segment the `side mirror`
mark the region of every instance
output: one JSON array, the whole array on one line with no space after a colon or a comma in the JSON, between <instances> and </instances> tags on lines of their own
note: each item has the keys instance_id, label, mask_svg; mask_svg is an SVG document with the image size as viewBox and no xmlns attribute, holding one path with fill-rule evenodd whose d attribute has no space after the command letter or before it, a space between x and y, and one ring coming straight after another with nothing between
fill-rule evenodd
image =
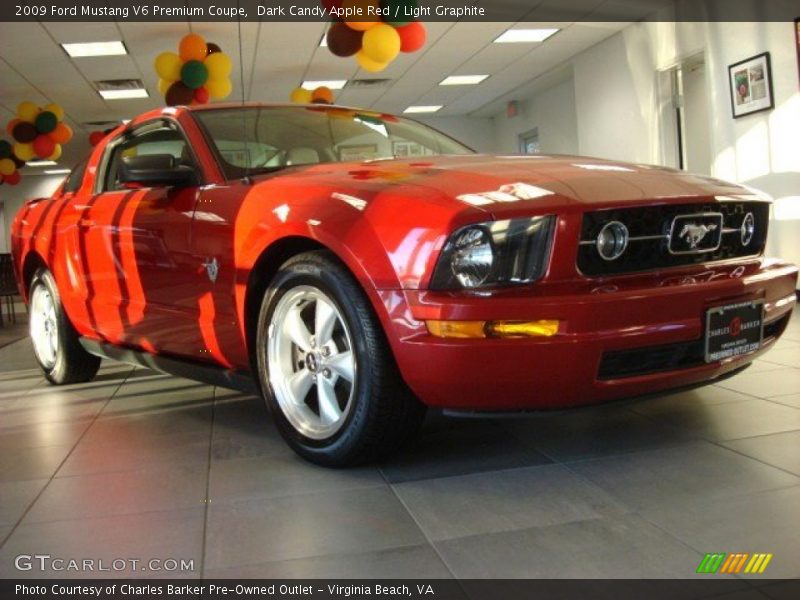
<instances>
[{"instance_id":1,"label":"side mirror","mask_svg":"<svg viewBox=\"0 0 800 600\"><path fill-rule=\"evenodd\" d=\"M184 186L196 184L197 178L194 169L186 165L179 164L174 156L167 154L155 154L149 155L122 157L119 169L119 184L136 184L146 186L164 186L171 187Z\"/></svg>"}]
</instances>

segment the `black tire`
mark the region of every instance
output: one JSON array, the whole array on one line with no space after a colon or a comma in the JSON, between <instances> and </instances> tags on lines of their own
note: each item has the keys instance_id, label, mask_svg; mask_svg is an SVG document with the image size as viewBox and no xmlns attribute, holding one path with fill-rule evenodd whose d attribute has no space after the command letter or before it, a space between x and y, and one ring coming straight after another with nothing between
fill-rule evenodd
<instances>
[{"instance_id":1,"label":"black tire","mask_svg":"<svg viewBox=\"0 0 800 600\"><path fill-rule=\"evenodd\" d=\"M282 265L267 290L261 306L258 323L256 352L259 381L265 398L281 434L294 451L311 462L330 467L346 467L379 460L397 451L418 432L425 414L425 407L413 394L402 379L383 331L366 295L348 269L328 251L312 251L295 256ZM350 331L357 367L349 412L337 432L325 439L313 439L304 435L293 426L284 413L271 386L268 359L269 326L277 304L283 295L299 286L311 286L323 292L335 305Z\"/></svg>"},{"instance_id":2,"label":"black tire","mask_svg":"<svg viewBox=\"0 0 800 600\"><path fill-rule=\"evenodd\" d=\"M60 385L87 382L93 379L99 370L101 359L88 353L80 344L78 335L66 314L63 308L55 281L51 273L46 269L42 268L36 272L31 282L29 298L33 299L38 287L43 287L49 293L55 308L55 323L58 341L54 364L50 365L44 363L38 353L34 351L35 357L47 380L54 385ZM30 315L32 325L34 315Z\"/></svg>"}]
</instances>

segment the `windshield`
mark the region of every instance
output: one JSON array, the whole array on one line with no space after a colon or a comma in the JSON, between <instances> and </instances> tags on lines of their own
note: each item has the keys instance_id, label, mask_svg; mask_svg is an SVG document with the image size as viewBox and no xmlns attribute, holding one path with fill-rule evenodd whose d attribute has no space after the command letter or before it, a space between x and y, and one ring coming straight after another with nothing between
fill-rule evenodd
<instances>
[{"instance_id":1,"label":"windshield","mask_svg":"<svg viewBox=\"0 0 800 600\"><path fill-rule=\"evenodd\" d=\"M323 163L399 158L408 158L448 154L471 154L471 150L449 137L415 121L371 111L331 107L300 106L296 107L243 107L195 111L193 114L205 128L216 149L218 156L228 178L242 177L246 174L276 170L287 166Z\"/></svg>"}]
</instances>

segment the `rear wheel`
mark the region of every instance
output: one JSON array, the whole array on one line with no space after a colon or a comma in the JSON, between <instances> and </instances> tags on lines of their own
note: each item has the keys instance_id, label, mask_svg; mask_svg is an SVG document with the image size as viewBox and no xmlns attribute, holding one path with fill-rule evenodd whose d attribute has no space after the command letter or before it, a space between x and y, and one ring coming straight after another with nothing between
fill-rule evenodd
<instances>
[{"instance_id":1,"label":"rear wheel","mask_svg":"<svg viewBox=\"0 0 800 600\"><path fill-rule=\"evenodd\" d=\"M347 466L381 458L399 447L417 431L424 415L424 408L402 381L379 323L366 297L350 273L328 252L310 252L295 257L282 266L266 293L259 318L257 345L260 382L282 435L297 453L315 463L331 466Z\"/></svg>"},{"instance_id":2,"label":"rear wheel","mask_svg":"<svg viewBox=\"0 0 800 600\"><path fill-rule=\"evenodd\" d=\"M31 283L29 296L30 300L29 329L36 359L48 381L56 385L85 382L94 378L99 368L101 359L86 352L80 344L78 335L69 321L63 309L55 282L50 272L41 268L34 276Z\"/></svg>"}]
</instances>

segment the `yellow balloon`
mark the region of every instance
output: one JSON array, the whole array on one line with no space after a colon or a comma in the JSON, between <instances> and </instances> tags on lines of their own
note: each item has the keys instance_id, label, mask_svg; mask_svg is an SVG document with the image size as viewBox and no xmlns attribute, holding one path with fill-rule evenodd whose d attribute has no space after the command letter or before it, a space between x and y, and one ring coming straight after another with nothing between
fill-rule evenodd
<instances>
[{"instance_id":1,"label":"yellow balloon","mask_svg":"<svg viewBox=\"0 0 800 600\"><path fill-rule=\"evenodd\" d=\"M35 153L32 143L15 143L13 147L13 151L15 156L19 159L26 162L34 159Z\"/></svg>"},{"instance_id":2,"label":"yellow balloon","mask_svg":"<svg viewBox=\"0 0 800 600\"><path fill-rule=\"evenodd\" d=\"M159 78L158 83L158 91L161 96L165 96L169 88L173 82L168 81L161 78Z\"/></svg>"},{"instance_id":3,"label":"yellow balloon","mask_svg":"<svg viewBox=\"0 0 800 600\"><path fill-rule=\"evenodd\" d=\"M12 174L16 170L16 166L13 160L7 158L3 159L0 159L0 175L7 176Z\"/></svg>"},{"instance_id":4,"label":"yellow balloon","mask_svg":"<svg viewBox=\"0 0 800 600\"><path fill-rule=\"evenodd\" d=\"M56 115L56 117L59 122L63 120L65 115L63 108L59 105L55 103L50 103L44 107L44 110L51 112Z\"/></svg>"},{"instance_id":5,"label":"yellow balloon","mask_svg":"<svg viewBox=\"0 0 800 600\"><path fill-rule=\"evenodd\" d=\"M181 76L182 61L178 55L172 52L163 52L155 58L154 67L160 78L166 81L171 82L179 80Z\"/></svg>"},{"instance_id":6,"label":"yellow balloon","mask_svg":"<svg viewBox=\"0 0 800 600\"><path fill-rule=\"evenodd\" d=\"M301 87L298 87L291 91L290 100L294 103L307 104L312 102L312 90L307 90Z\"/></svg>"},{"instance_id":7,"label":"yellow balloon","mask_svg":"<svg viewBox=\"0 0 800 600\"><path fill-rule=\"evenodd\" d=\"M378 63L387 63L393 60L399 54L401 46L401 40L400 36L394 27L385 23L381 23L363 33L362 46L362 52L374 61Z\"/></svg>"},{"instance_id":8,"label":"yellow balloon","mask_svg":"<svg viewBox=\"0 0 800 600\"><path fill-rule=\"evenodd\" d=\"M228 96L232 91L232 84L231 80L226 78L227 79L209 79L204 86L208 92L210 97L214 99L222 99Z\"/></svg>"},{"instance_id":9,"label":"yellow balloon","mask_svg":"<svg viewBox=\"0 0 800 600\"><path fill-rule=\"evenodd\" d=\"M208 75L209 79L224 79L230 76L233 66L230 57L222 52L216 52L207 56L204 63L208 71Z\"/></svg>"},{"instance_id":10,"label":"yellow balloon","mask_svg":"<svg viewBox=\"0 0 800 600\"><path fill-rule=\"evenodd\" d=\"M55 147L54 152L48 157L46 158L49 160L56 161L61 157L62 153L62 147L60 144L56 144Z\"/></svg>"},{"instance_id":11,"label":"yellow balloon","mask_svg":"<svg viewBox=\"0 0 800 600\"><path fill-rule=\"evenodd\" d=\"M369 72L378 72L384 70L388 65L388 63L382 63L374 60L365 54L363 50L359 50L356 55L356 59L360 67Z\"/></svg>"},{"instance_id":12,"label":"yellow balloon","mask_svg":"<svg viewBox=\"0 0 800 600\"><path fill-rule=\"evenodd\" d=\"M40 111L38 106L32 102L28 101L19 104L17 108L17 116L23 121L33 123Z\"/></svg>"}]
</instances>

